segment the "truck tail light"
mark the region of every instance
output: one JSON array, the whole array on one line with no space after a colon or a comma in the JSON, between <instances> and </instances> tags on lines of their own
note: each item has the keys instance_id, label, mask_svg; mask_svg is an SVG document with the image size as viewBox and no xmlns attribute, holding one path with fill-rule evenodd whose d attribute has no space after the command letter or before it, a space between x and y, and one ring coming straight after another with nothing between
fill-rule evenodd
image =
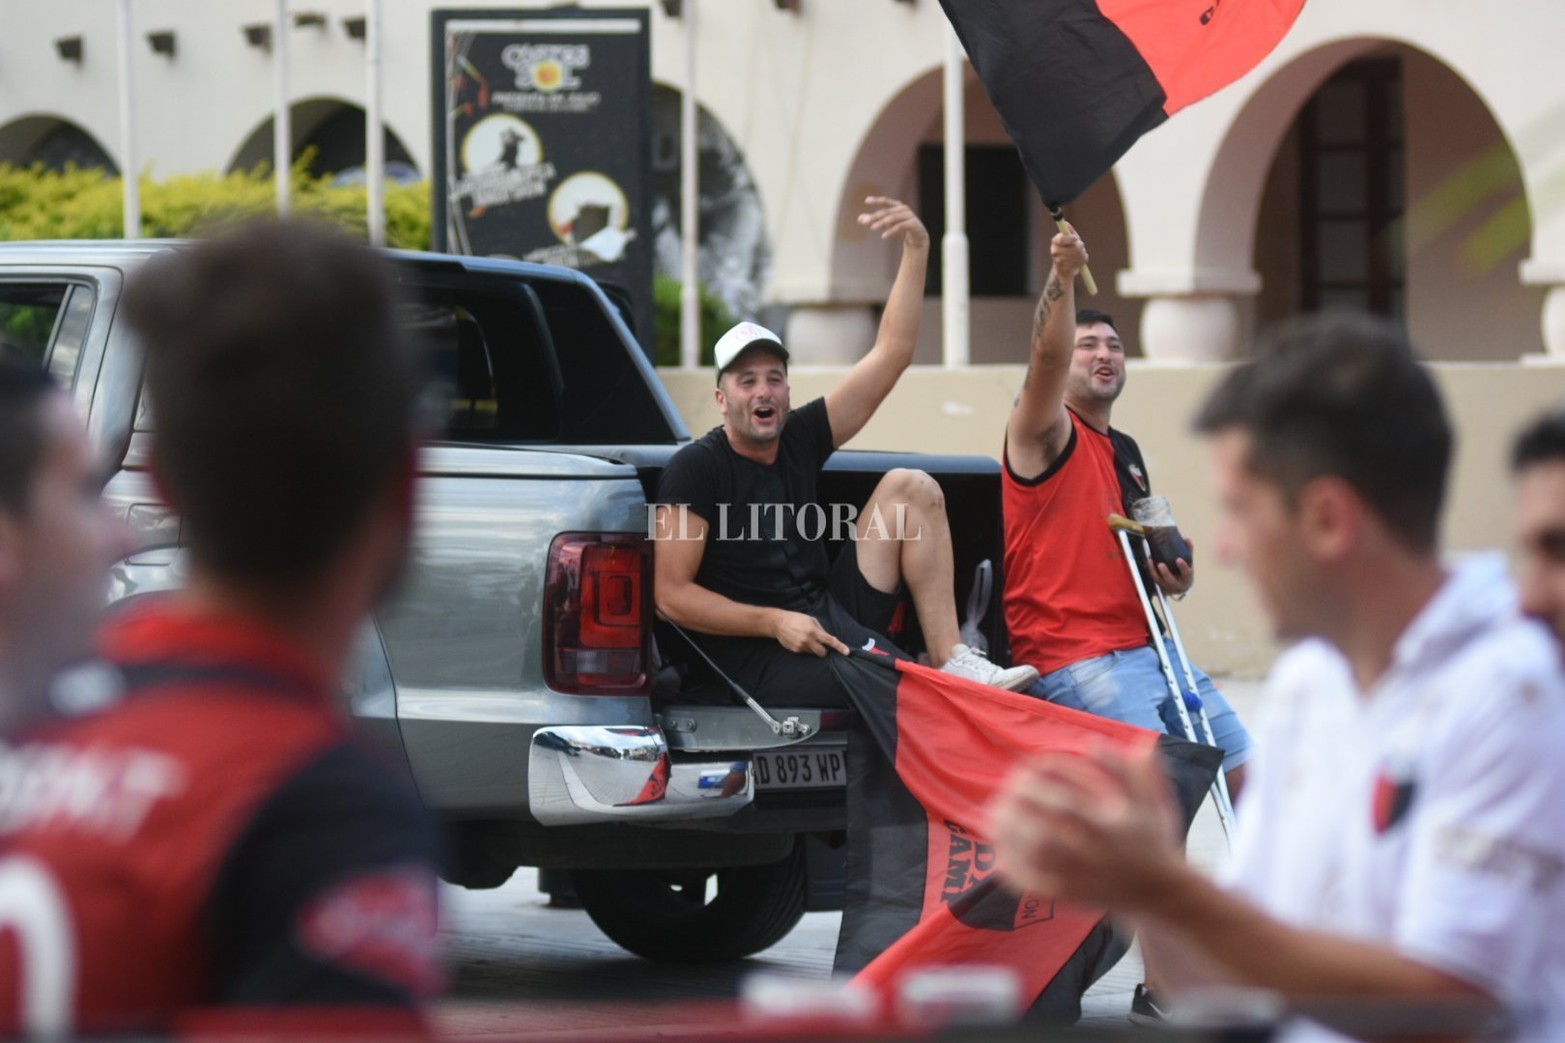
<instances>
[{"instance_id":1,"label":"truck tail light","mask_svg":"<svg viewBox=\"0 0 1565 1043\"><path fill-rule=\"evenodd\" d=\"M553 539L548 558L544 602L544 666L546 683L554 690L576 694L644 694L650 690L650 652L652 616L649 549L644 535L623 533L564 533Z\"/></svg>"}]
</instances>

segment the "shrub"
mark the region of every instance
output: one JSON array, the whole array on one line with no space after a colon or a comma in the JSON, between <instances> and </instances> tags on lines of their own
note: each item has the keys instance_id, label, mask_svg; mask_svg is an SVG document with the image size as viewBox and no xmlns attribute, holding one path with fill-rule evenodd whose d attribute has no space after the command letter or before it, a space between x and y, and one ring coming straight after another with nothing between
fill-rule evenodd
<instances>
[{"instance_id":1,"label":"shrub","mask_svg":"<svg viewBox=\"0 0 1565 1043\"><path fill-rule=\"evenodd\" d=\"M123 231L121 181L103 171L71 168L59 173L37 166L26 169L0 164L0 240L102 238L119 238ZM144 237L197 237L220 225L275 211L275 185L269 169L263 165L245 173L180 175L159 182L143 177L141 232ZM309 175L310 154L301 155L291 171L291 211L331 222L360 237L367 235L366 190L363 186L333 187L329 178ZM427 181L405 186L387 182L386 197L387 245L407 249L430 248L430 188Z\"/></svg>"},{"instance_id":2,"label":"shrub","mask_svg":"<svg viewBox=\"0 0 1565 1043\"><path fill-rule=\"evenodd\" d=\"M660 366L678 366L680 362L680 299L683 283L669 276L659 274L654 277L654 362ZM701 364L708 367L715 364L713 350L716 340L737 321L721 298L704 285L700 288L700 328Z\"/></svg>"},{"instance_id":3,"label":"shrub","mask_svg":"<svg viewBox=\"0 0 1565 1043\"><path fill-rule=\"evenodd\" d=\"M120 180L100 170L69 168L62 172L0 164L0 240L118 238L122 235L122 188ZM244 173L178 175L161 181L142 179L142 236L152 238L195 238L234 221L275 211L275 185L269 168L264 164ZM329 221L357 236L367 235L365 187L333 187L327 178L309 174L310 153L298 158L291 172L291 211ZM430 248L431 203L429 182L403 186L388 182L385 195L387 244L395 248L425 250ZM654 337L656 365L679 365L680 281L660 274L654 279ZM712 366L714 341L736 321L721 298L703 285L700 298L702 365Z\"/></svg>"}]
</instances>

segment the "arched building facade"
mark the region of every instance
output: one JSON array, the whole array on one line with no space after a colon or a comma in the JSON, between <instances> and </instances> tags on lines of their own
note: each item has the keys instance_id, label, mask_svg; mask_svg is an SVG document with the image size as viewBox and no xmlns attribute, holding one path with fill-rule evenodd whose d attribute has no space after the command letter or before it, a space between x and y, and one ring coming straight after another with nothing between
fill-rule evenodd
<instances>
[{"instance_id":1,"label":"arched building facade","mask_svg":"<svg viewBox=\"0 0 1565 1043\"><path fill-rule=\"evenodd\" d=\"M1347 303L1401 318L1436 368L1461 434L1444 536L1456 551L1504 544L1505 448L1517 424L1565 393L1565 81L1556 75L1565 6L1551 0L1518 0L1481 11L1462 0L1311 0L1275 52L1243 79L1150 132L1067 213L1087 238L1102 295L1091 303L1115 315L1136 356L1115 421L1138 435L1161 489L1178 497L1181 523L1206 548L1216 520L1186 419L1227 360L1242 356L1259 325L1301 310ZM853 220L865 195L896 195L916 203L937 233L944 219L942 69L949 29L935 0L682 0L699 8L695 38L667 0L581 0L583 7L646 7L662 130L653 134L666 215L657 226L661 252L672 254L680 222L669 183L678 144L668 125L695 46L702 157L726 172L709 178L702 213L723 213L723 234L704 233L703 279L733 275L732 301L783 329L793 353L796 401L828 389L871 344L897 255ZM929 282L916 365L855 445L998 455L1002 417L1020 383L1033 301L1045 276L1051 231L982 91L968 72L964 103L972 269L971 360L966 372L942 368L939 279ZM275 7L269 0L135 0L138 167L155 178L268 161L275 100L272 56L261 37ZM0 40L0 162L121 167L115 0L72 0L67 4L11 4ZM364 43L352 30L364 0L297 0L288 43L296 150L318 136L349 166L366 91ZM383 0L386 129L416 172L432 169L431 13L438 0ZM1271 655L1258 608L1238 575L1208 566L1181 619L1196 654L1212 669L1259 670ZM710 374L666 369L662 377L695 431L715 423ZM469 0L449 7L525 10L516 0ZM146 34L173 34L174 48L154 52Z\"/></svg>"},{"instance_id":2,"label":"arched building facade","mask_svg":"<svg viewBox=\"0 0 1565 1043\"><path fill-rule=\"evenodd\" d=\"M1554 87L1552 42L1565 37L1565 7L1527 0L1475 32L1470 7L1451 0L1311 0L1283 44L1252 74L1147 135L1069 215L1089 240L1107 309L1132 333L1132 350L1156 359L1232 358L1259 322L1297 308L1360 301L1403 318L1435 358L1497 360L1565 349L1565 85ZM899 194L928 207L944 197L933 157L944 143L940 75L947 28L938 3L804 1L791 10L763 0L699 0L697 92L705 117L740 157L766 228L746 235L746 250L764 238L765 262L745 261L769 316L783 316L806 358L842 362L872 326L896 261L862 236L853 218L864 194ZM174 33L173 55L137 47L139 166L156 176L269 162L273 63L264 33L272 5L253 0L217 7L188 0L136 0L138 34ZM11 12L0 45L0 162L120 166L114 0L76 0ZM1025 350L1027 301L1041 284L1049 230L987 101L969 73L966 113L974 287L972 357L976 363L1018 361ZM313 144L333 171L353 166L365 88L358 0L313 0L288 39L296 151ZM430 0L385 0L385 97L390 157L416 173L430 170ZM640 0L651 11L654 79L667 90L683 86L688 32L661 0ZM929 321L919 360L939 359L939 322ZM479 0L462 6L513 10L525 5ZM637 0L587 0L584 6L624 6ZM929 310L938 314L938 282L932 283Z\"/></svg>"}]
</instances>

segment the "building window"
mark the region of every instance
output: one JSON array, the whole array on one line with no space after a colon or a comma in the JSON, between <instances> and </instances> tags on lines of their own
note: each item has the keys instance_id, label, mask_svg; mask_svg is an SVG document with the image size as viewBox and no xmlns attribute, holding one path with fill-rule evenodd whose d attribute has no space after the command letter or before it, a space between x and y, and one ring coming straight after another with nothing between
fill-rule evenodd
<instances>
[{"instance_id":1,"label":"building window","mask_svg":"<svg viewBox=\"0 0 1565 1043\"><path fill-rule=\"evenodd\" d=\"M1028 243L1031 220L1028 207L1030 189L1019 155L1014 146L968 146L965 151L967 192L966 219L969 246L970 294L974 296L1030 296ZM918 153L919 213L931 236L932 244L925 296L940 296L942 272L940 241L945 231L944 148L941 144L921 145Z\"/></svg>"},{"instance_id":2,"label":"building window","mask_svg":"<svg viewBox=\"0 0 1565 1043\"><path fill-rule=\"evenodd\" d=\"M1400 59L1367 59L1348 64L1323 85L1304 108L1300 121L1301 303L1306 312L1334 306L1354 307L1401 320L1405 313L1405 277L1403 163L1404 149Z\"/></svg>"}]
</instances>

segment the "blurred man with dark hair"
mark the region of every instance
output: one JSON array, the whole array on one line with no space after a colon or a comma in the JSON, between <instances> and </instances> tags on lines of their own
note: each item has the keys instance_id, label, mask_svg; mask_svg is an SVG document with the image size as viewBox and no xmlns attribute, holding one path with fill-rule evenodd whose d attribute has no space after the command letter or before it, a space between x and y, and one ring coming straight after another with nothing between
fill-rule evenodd
<instances>
[{"instance_id":1,"label":"blurred man with dark hair","mask_svg":"<svg viewBox=\"0 0 1565 1043\"><path fill-rule=\"evenodd\" d=\"M187 590L127 608L101 635L102 653L124 676L123 698L98 714L43 724L8 752L0 792L0 894L30 903L32 931L21 946L0 950L0 1025L13 1032L157 1032L194 1025L267 1025L260 1007L351 1007L354 1023L371 1030L417 1027L413 1011L437 986L434 835L412 791L354 745L338 688L356 630L402 567L411 530L418 370L412 349L393 319L393 282L384 262L335 233L307 225L261 223L166 256L132 279L120 307L148 350L147 387L157 425L152 467L160 487L181 516L192 565ZM288 1020L295 1029L342 1023Z\"/></svg>"},{"instance_id":2,"label":"blurred man with dark hair","mask_svg":"<svg viewBox=\"0 0 1565 1043\"><path fill-rule=\"evenodd\" d=\"M48 713L49 683L62 668L88 655L92 633L105 604L109 565L126 550L124 529L99 498L102 476L92 456L86 433L67 396L35 365L11 357L0 340L0 733L8 734L20 724Z\"/></svg>"},{"instance_id":3,"label":"blurred man with dark hair","mask_svg":"<svg viewBox=\"0 0 1565 1043\"><path fill-rule=\"evenodd\" d=\"M1520 589L1523 609L1549 626L1558 640L1565 641L1565 410L1554 410L1537 419L1517 437L1511 462L1516 484L1515 536L1521 553Z\"/></svg>"},{"instance_id":4,"label":"blurred man with dark hair","mask_svg":"<svg viewBox=\"0 0 1565 1043\"><path fill-rule=\"evenodd\" d=\"M1469 1038L1475 1026L1459 1015L1504 1007L1542 1017L1523 1028L1527 1038L1560 1039L1565 1026L1565 774L1565 689L1549 635L1521 614L1500 558L1484 557L1447 571L1437 556L1437 532L1453 438L1437 390L1400 330L1377 320L1346 316L1307 319L1281 328L1252 363L1235 368L1208 399L1196 424L1212 441L1215 483L1225 517L1219 553L1245 567L1280 638L1297 642L1280 657L1269 679L1265 719L1239 824L1230 891L1218 888L1178 857L1164 782L1151 762L1110 757L1043 757L1019 773L995 809L999 862L1016 882L1063 899L1098 903L1133 919L1169 983L1234 982L1273 989L1308 1012L1313 1001L1349 1001L1320 1018L1356 1035L1411 1028L1422 1011L1421 1038ZM1310 1022L1288 1038L1341 1038ZM1390 1022L1353 1021L1390 1004Z\"/></svg>"},{"instance_id":5,"label":"blurred man with dark hair","mask_svg":"<svg viewBox=\"0 0 1565 1043\"><path fill-rule=\"evenodd\" d=\"M1053 237L1052 268L1036 308L1028 370L1007 422L1002 458L1005 531L1005 615L1014 662L1036 667L1042 676L1028 691L1053 703L1200 742L1202 736L1186 736L1164 676L1135 583L1106 517L1131 514L1130 502L1151 495L1150 477L1137 442L1111 425L1112 410L1126 383L1125 347L1110 315L1097 310L1075 310L1074 280L1088 259L1083 241L1072 230ZM1232 795L1239 795L1252 741L1237 714L1205 673L1192 667L1198 694L1206 708L1216 744L1225 751L1224 768ZM1181 558L1141 574L1176 599L1183 597L1195 580L1191 561ZM1172 663L1178 661L1171 639L1159 634Z\"/></svg>"}]
</instances>

